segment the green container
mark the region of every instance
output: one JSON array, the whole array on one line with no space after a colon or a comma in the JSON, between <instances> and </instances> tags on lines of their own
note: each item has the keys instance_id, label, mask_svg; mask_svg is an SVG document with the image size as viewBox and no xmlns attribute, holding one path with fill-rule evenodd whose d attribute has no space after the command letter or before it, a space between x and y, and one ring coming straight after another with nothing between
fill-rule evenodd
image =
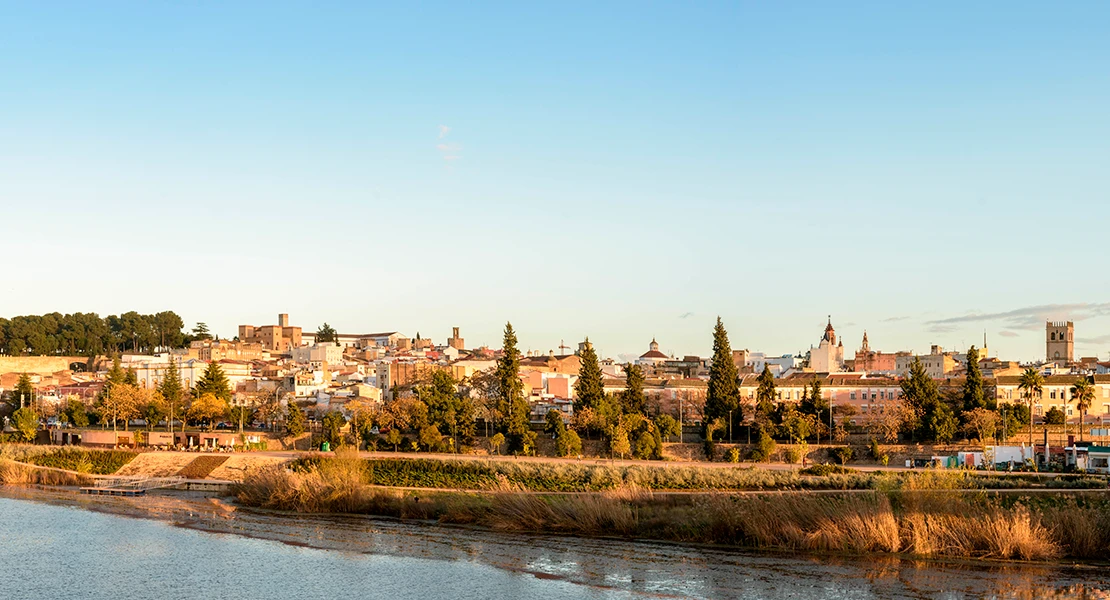
<instances>
[{"instance_id":1,"label":"green container","mask_svg":"<svg viewBox=\"0 0 1110 600\"><path fill-rule=\"evenodd\" d=\"M329 452L330 450L330 443L325 441L321 444L321 448L320 448L322 452Z\"/></svg>"}]
</instances>

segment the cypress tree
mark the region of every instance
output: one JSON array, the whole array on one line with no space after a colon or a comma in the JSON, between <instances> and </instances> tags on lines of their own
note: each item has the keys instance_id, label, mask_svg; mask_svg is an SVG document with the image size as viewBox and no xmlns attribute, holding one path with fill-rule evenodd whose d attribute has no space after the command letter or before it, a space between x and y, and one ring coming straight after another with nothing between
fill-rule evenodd
<instances>
[{"instance_id":1,"label":"cypress tree","mask_svg":"<svg viewBox=\"0 0 1110 600\"><path fill-rule=\"evenodd\" d=\"M732 410L732 421L742 421L737 369L732 357L732 352L727 333L719 316L714 329L713 356L704 411L705 421L708 424L720 418L727 418Z\"/></svg>"},{"instance_id":2,"label":"cypress tree","mask_svg":"<svg viewBox=\"0 0 1110 600\"><path fill-rule=\"evenodd\" d=\"M770 417L775 410L776 388L773 374L769 371L769 366L765 365L765 367L758 379L758 385L756 393L756 408L757 412L764 417Z\"/></svg>"},{"instance_id":3,"label":"cypress tree","mask_svg":"<svg viewBox=\"0 0 1110 600\"><path fill-rule=\"evenodd\" d=\"M507 322L504 332L502 354L498 361L495 373L498 383L498 407L501 413L506 419L504 426L510 452L528 452L536 436L530 429L529 417L530 406L523 396L523 383L519 377L520 355L517 345L517 338L511 324Z\"/></svg>"},{"instance_id":4,"label":"cypress tree","mask_svg":"<svg viewBox=\"0 0 1110 600\"><path fill-rule=\"evenodd\" d=\"M625 414L644 414L646 406L646 400L644 392L644 378L642 369L637 365L630 363L626 366L626 388L622 395L622 407Z\"/></svg>"},{"instance_id":5,"label":"cypress tree","mask_svg":"<svg viewBox=\"0 0 1110 600\"><path fill-rule=\"evenodd\" d=\"M576 411L588 408L598 408L604 397L604 388L602 380L602 373L596 352L587 337L582 351L579 356L580 364L578 379L575 384L575 398L574 407Z\"/></svg>"},{"instance_id":6,"label":"cypress tree","mask_svg":"<svg viewBox=\"0 0 1110 600\"><path fill-rule=\"evenodd\" d=\"M963 403L964 411L970 411L976 408L987 408L987 403L984 396L983 385L983 379L979 364L979 353L976 347L972 346L967 353L967 374L963 390Z\"/></svg>"}]
</instances>

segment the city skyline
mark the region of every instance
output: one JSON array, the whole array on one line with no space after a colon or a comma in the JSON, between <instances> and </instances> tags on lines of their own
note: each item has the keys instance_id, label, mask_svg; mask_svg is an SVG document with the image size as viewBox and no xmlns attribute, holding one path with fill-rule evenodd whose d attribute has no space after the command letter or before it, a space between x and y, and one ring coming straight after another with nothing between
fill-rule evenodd
<instances>
[{"instance_id":1,"label":"city skyline","mask_svg":"<svg viewBox=\"0 0 1110 600\"><path fill-rule=\"evenodd\" d=\"M326 321L343 331L391 329L443 339L457 325L471 344L499 346L502 325L512 320L525 350L545 351L588 335L608 356L638 355L654 335L667 353L708 355L713 319L722 315L734 347L777 354L803 351L818 342L828 313L851 355L866 328L873 347L889 351L979 345L985 328L993 355L1022 360L1043 358L1043 321L1076 320L1076 355L1110 355L1110 279L1100 275L1098 258L1105 255L1110 82L1100 75L1110 50L1103 28L1110 8L1102 3L896 6L764 6L742 3L678 6L511 6L479 14L452 4L305 10L293 3L226 6L0 6L0 42L6 76L0 85L0 195L6 208L0 231L10 249L0 296L0 315L173 310L230 338L238 323L265 323L282 311L310 331Z\"/></svg>"}]
</instances>

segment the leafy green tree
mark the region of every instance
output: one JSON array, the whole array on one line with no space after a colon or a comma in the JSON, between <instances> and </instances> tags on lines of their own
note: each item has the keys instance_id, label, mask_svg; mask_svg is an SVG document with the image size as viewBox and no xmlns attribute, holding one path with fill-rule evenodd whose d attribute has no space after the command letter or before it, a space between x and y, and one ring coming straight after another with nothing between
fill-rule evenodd
<instances>
[{"instance_id":1,"label":"leafy green tree","mask_svg":"<svg viewBox=\"0 0 1110 600\"><path fill-rule=\"evenodd\" d=\"M18 409L13 415L12 420L12 425L21 441L28 442L34 442L39 425L39 417L30 406Z\"/></svg>"},{"instance_id":2,"label":"leafy green tree","mask_svg":"<svg viewBox=\"0 0 1110 600\"><path fill-rule=\"evenodd\" d=\"M677 419L670 415L666 414L663 414L655 419L656 429L660 432L661 436L668 439L679 436L680 432L680 427Z\"/></svg>"},{"instance_id":3,"label":"leafy green tree","mask_svg":"<svg viewBox=\"0 0 1110 600\"><path fill-rule=\"evenodd\" d=\"M605 396L602 373L596 352L587 336L584 347L579 356L580 362L580 367L578 379L575 384L575 393L574 410L596 408Z\"/></svg>"},{"instance_id":4,"label":"leafy green tree","mask_svg":"<svg viewBox=\"0 0 1110 600\"><path fill-rule=\"evenodd\" d=\"M403 440L400 430L393 428L386 434L385 441L394 448L394 452L397 452L399 446Z\"/></svg>"},{"instance_id":5,"label":"leafy green tree","mask_svg":"<svg viewBox=\"0 0 1110 600\"><path fill-rule=\"evenodd\" d=\"M198 396L191 404L187 413L189 419L199 424L203 424L207 425L210 431L214 429L218 421L228 416L229 408L228 403L222 398L210 392L206 392Z\"/></svg>"},{"instance_id":6,"label":"leafy green tree","mask_svg":"<svg viewBox=\"0 0 1110 600\"><path fill-rule=\"evenodd\" d=\"M340 412L336 411L329 411L321 420L322 433L325 441L333 448L340 446L344 440L341 431L346 424L346 420Z\"/></svg>"},{"instance_id":7,"label":"leafy green tree","mask_svg":"<svg viewBox=\"0 0 1110 600\"><path fill-rule=\"evenodd\" d=\"M634 364L630 363L625 366L626 376L626 388L621 395L623 412L627 414L645 414L646 398L644 391L644 376L641 367Z\"/></svg>"},{"instance_id":8,"label":"leafy green tree","mask_svg":"<svg viewBox=\"0 0 1110 600\"><path fill-rule=\"evenodd\" d=\"M125 377L124 382L128 385L135 386L139 385L138 384L137 376L135 371L132 367L128 367L125 373Z\"/></svg>"},{"instance_id":9,"label":"leafy green tree","mask_svg":"<svg viewBox=\"0 0 1110 600\"><path fill-rule=\"evenodd\" d=\"M497 454L500 454L500 448L504 445L506 437L501 433L497 433L488 440L492 450Z\"/></svg>"},{"instance_id":10,"label":"leafy green tree","mask_svg":"<svg viewBox=\"0 0 1110 600\"><path fill-rule=\"evenodd\" d=\"M315 339L317 343L334 343L338 341L338 335L335 329L325 322L317 331Z\"/></svg>"},{"instance_id":11,"label":"leafy green tree","mask_svg":"<svg viewBox=\"0 0 1110 600\"><path fill-rule=\"evenodd\" d=\"M67 402L67 404L63 414L66 421L75 427L82 428L89 426L89 417L84 403L79 400L72 399Z\"/></svg>"},{"instance_id":12,"label":"leafy green tree","mask_svg":"<svg viewBox=\"0 0 1110 600\"><path fill-rule=\"evenodd\" d=\"M167 417L168 413L167 405L160 393L155 392L151 394L147 395L147 402L139 408L143 418L147 423L148 430L152 431L159 421Z\"/></svg>"},{"instance_id":13,"label":"leafy green tree","mask_svg":"<svg viewBox=\"0 0 1110 600\"><path fill-rule=\"evenodd\" d=\"M945 443L951 442L957 431L958 427L958 422L952 409L946 404L942 402L936 402L927 413L926 421L930 438L938 442Z\"/></svg>"},{"instance_id":14,"label":"leafy green tree","mask_svg":"<svg viewBox=\"0 0 1110 600\"><path fill-rule=\"evenodd\" d=\"M576 456L581 454L582 450L582 443L580 437L575 431L564 428L557 436L555 440L557 454L562 457Z\"/></svg>"},{"instance_id":15,"label":"leafy green tree","mask_svg":"<svg viewBox=\"0 0 1110 600\"><path fill-rule=\"evenodd\" d=\"M230 401L232 396L232 392L229 381L218 361L213 360L208 363L205 371L196 383L194 391L194 396L199 397L206 394L210 394L224 401L225 403Z\"/></svg>"},{"instance_id":16,"label":"leafy green tree","mask_svg":"<svg viewBox=\"0 0 1110 600\"><path fill-rule=\"evenodd\" d=\"M731 413L734 424L743 420L737 368L733 361L732 352L727 332L719 315L713 331L713 353L704 411L703 411L705 423L710 423L717 419L728 419Z\"/></svg>"},{"instance_id":17,"label":"leafy green tree","mask_svg":"<svg viewBox=\"0 0 1110 600\"><path fill-rule=\"evenodd\" d=\"M567 429L559 411L553 409L549 410L545 418L545 432L551 434L556 437L562 432Z\"/></svg>"},{"instance_id":18,"label":"leafy green tree","mask_svg":"<svg viewBox=\"0 0 1110 600\"><path fill-rule=\"evenodd\" d=\"M622 426L614 427L610 435L610 450L612 454L623 458L631 452L631 445L628 436L628 431Z\"/></svg>"},{"instance_id":19,"label":"leafy green tree","mask_svg":"<svg viewBox=\"0 0 1110 600\"><path fill-rule=\"evenodd\" d=\"M287 407L287 411L284 428L287 435L293 437L297 437L301 435L306 431L307 419L305 414L301 408L291 401Z\"/></svg>"},{"instance_id":20,"label":"leafy green tree","mask_svg":"<svg viewBox=\"0 0 1110 600\"><path fill-rule=\"evenodd\" d=\"M439 431L438 428L433 425L428 425L420 429L419 433L420 443L425 447L427 451L432 452L438 449L443 437Z\"/></svg>"},{"instance_id":21,"label":"leafy green tree","mask_svg":"<svg viewBox=\"0 0 1110 600\"><path fill-rule=\"evenodd\" d=\"M1030 367L1023 372L1019 379L1019 387L1026 402L1029 410L1031 416L1034 399L1041 397L1045 380L1043 374L1034 367ZM1030 419L1029 436L1029 446L1033 447L1033 430Z\"/></svg>"},{"instance_id":22,"label":"leafy green tree","mask_svg":"<svg viewBox=\"0 0 1110 600\"><path fill-rule=\"evenodd\" d=\"M1054 406L1046 412L1045 419L1045 423L1053 425L1063 425L1065 421L1065 412Z\"/></svg>"},{"instance_id":23,"label":"leafy green tree","mask_svg":"<svg viewBox=\"0 0 1110 600\"><path fill-rule=\"evenodd\" d=\"M457 382L451 374L444 370L437 370L432 373L430 384L416 387L416 395L427 406L428 420L431 424L455 437L473 435L475 426L474 405L471 397L459 394Z\"/></svg>"},{"instance_id":24,"label":"leafy green tree","mask_svg":"<svg viewBox=\"0 0 1110 600\"><path fill-rule=\"evenodd\" d=\"M971 411L977 408L987 409L989 407L984 395L982 374L979 365L979 352L974 345L967 351L967 374L963 388L962 398L963 398L963 411Z\"/></svg>"}]
</instances>

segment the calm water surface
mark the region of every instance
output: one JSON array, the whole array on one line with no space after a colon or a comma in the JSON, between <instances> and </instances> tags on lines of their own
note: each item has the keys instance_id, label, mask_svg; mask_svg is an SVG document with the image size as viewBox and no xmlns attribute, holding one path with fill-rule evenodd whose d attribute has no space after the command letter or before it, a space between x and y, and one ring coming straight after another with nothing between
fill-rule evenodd
<instances>
[{"instance_id":1,"label":"calm water surface","mask_svg":"<svg viewBox=\"0 0 1110 600\"><path fill-rule=\"evenodd\" d=\"M352 517L287 518L246 511L233 512L215 524L205 520L189 521L189 510L175 515L176 525L18 499L0 498L0 597L13 599L66 598L110 599L125 598L178 599L212 598L265 599L369 598L408 599L519 598L742 598L765 599L806 598L1110 598L1110 569L920 562L892 559L866 560L763 555L647 543L515 535Z\"/></svg>"}]
</instances>

